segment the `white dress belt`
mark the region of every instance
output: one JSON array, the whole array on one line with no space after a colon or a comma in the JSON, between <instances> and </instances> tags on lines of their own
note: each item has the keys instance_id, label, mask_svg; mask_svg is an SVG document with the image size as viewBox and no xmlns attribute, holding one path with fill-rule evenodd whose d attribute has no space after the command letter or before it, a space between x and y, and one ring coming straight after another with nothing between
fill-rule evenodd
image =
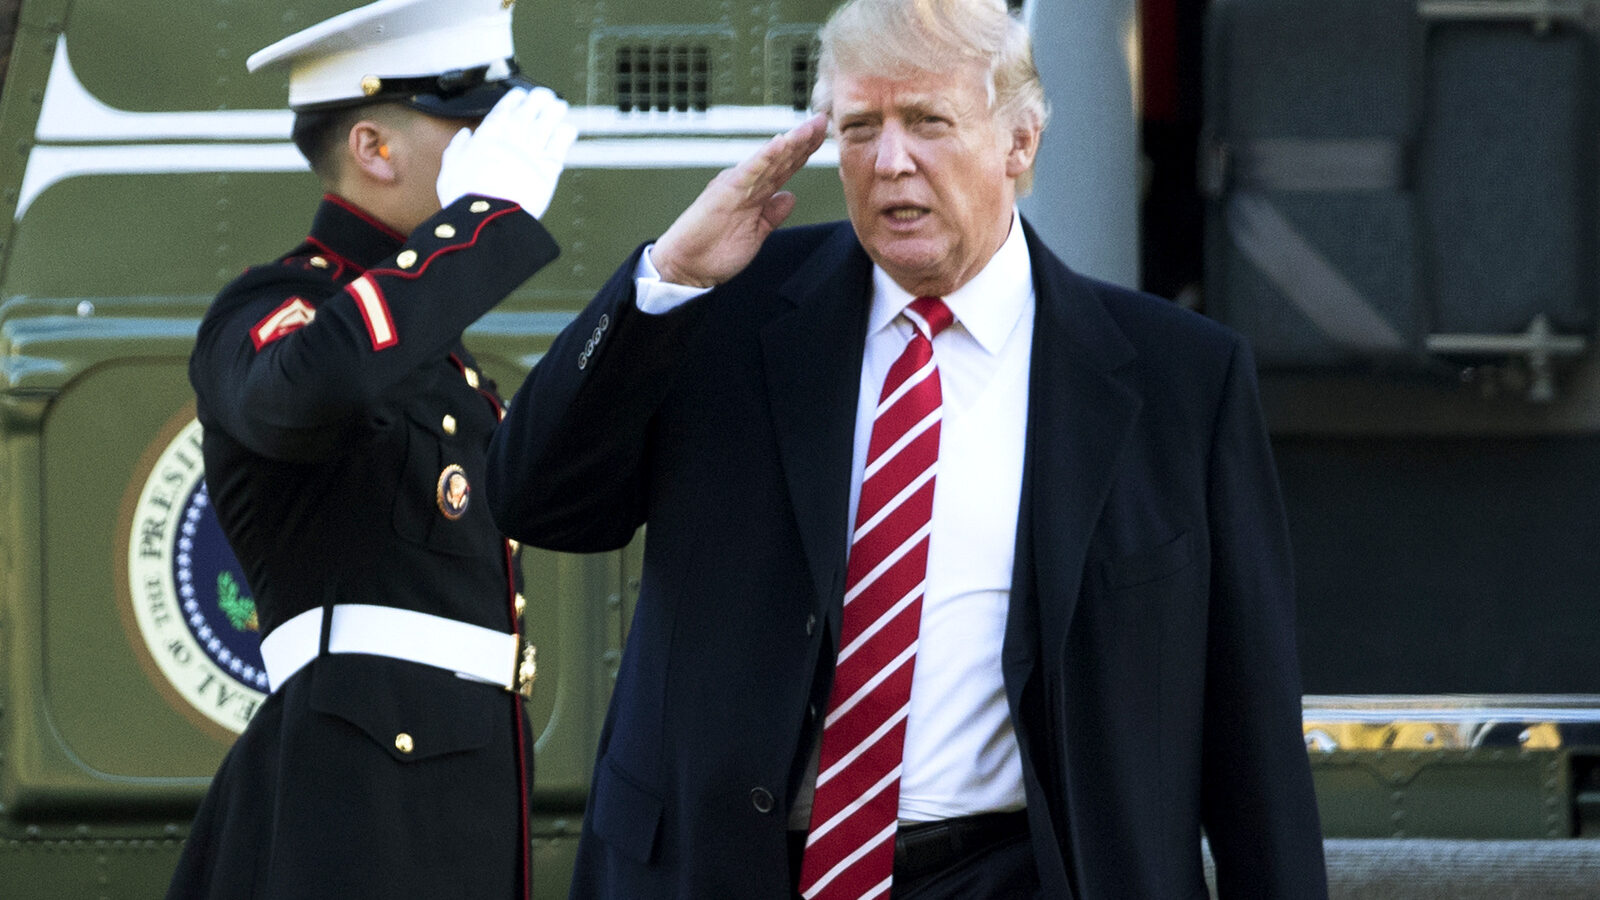
<instances>
[{"instance_id":1,"label":"white dress belt","mask_svg":"<svg viewBox=\"0 0 1600 900\"><path fill-rule=\"evenodd\" d=\"M512 691L517 687L518 635L425 613L379 605L345 604L333 606L328 652L368 654L407 660L456 672L457 676L498 685ZM279 626L263 639L260 648L272 691L278 690L287 680L318 655L324 610L319 607L302 612Z\"/></svg>"}]
</instances>

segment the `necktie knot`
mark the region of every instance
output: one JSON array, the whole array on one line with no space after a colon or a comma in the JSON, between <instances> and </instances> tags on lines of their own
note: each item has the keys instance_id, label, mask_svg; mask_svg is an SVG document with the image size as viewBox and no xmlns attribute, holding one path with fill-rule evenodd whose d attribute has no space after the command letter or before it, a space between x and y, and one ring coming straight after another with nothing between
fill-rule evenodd
<instances>
[{"instance_id":1,"label":"necktie knot","mask_svg":"<svg viewBox=\"0 0 1600 900\"><path fill-rule=\"evenodd\" d=\"M905 308L905 313L919 332L930 340L954 322L954 315L940 297L924 296L915 299Z\"/></svg>"}]
</instances>

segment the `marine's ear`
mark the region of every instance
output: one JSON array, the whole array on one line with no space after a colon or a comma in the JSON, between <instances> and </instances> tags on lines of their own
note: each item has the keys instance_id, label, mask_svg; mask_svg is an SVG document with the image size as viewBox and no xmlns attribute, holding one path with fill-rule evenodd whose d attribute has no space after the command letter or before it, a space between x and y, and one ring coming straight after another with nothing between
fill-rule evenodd
<instances>
[{"instance_id":1,"label":"marine's ear","mask_svg":"<svg viewBox=\"0 0 1600 900\"><path fill-rule=\"evenodd\" d=\"M362 119L352 126L347 137L346 148L349 157L354 166L368 177L378 181L388 183L396 180L398 173L396 163L392 158L393 154L390 130L382 124L371 119Z\"/></svg>"}]
</instances>

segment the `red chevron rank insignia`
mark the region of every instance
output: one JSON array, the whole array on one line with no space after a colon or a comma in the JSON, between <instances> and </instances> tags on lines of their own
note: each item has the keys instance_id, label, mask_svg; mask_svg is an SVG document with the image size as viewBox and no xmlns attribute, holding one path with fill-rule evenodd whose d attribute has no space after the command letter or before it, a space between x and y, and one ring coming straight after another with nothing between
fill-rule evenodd
<instances>
[{"instance_id":1,"label":"red chevron rank insignia","mask_svg":"<svg viewBox=\"0 0 1600 900\"><path fill-rule=\"evenodd\" d=\"M300 297L294 295L262 319L252 328L251 336L257 351L261 350L264 346L312 322L315 316L315 309Z\"/></svg>"}]
</instances>

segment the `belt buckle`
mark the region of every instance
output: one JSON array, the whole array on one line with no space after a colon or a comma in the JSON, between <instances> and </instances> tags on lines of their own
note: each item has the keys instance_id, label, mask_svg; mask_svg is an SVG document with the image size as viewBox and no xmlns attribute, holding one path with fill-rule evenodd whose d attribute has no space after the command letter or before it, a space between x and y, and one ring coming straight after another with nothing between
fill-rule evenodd
<instances>
[{"instance_id":1,"label":"belt buckle","mask_svg":"<svg viewBox=\"0 0 1600 900\"><path fill-rule=\"evenodd\" d=\"M537 647L523 634L518 634L515 643L516 648L514 660L515 666L515 676L507 689L525 698L531 698L537 675Z\"/></svg>"}]
</instances>

